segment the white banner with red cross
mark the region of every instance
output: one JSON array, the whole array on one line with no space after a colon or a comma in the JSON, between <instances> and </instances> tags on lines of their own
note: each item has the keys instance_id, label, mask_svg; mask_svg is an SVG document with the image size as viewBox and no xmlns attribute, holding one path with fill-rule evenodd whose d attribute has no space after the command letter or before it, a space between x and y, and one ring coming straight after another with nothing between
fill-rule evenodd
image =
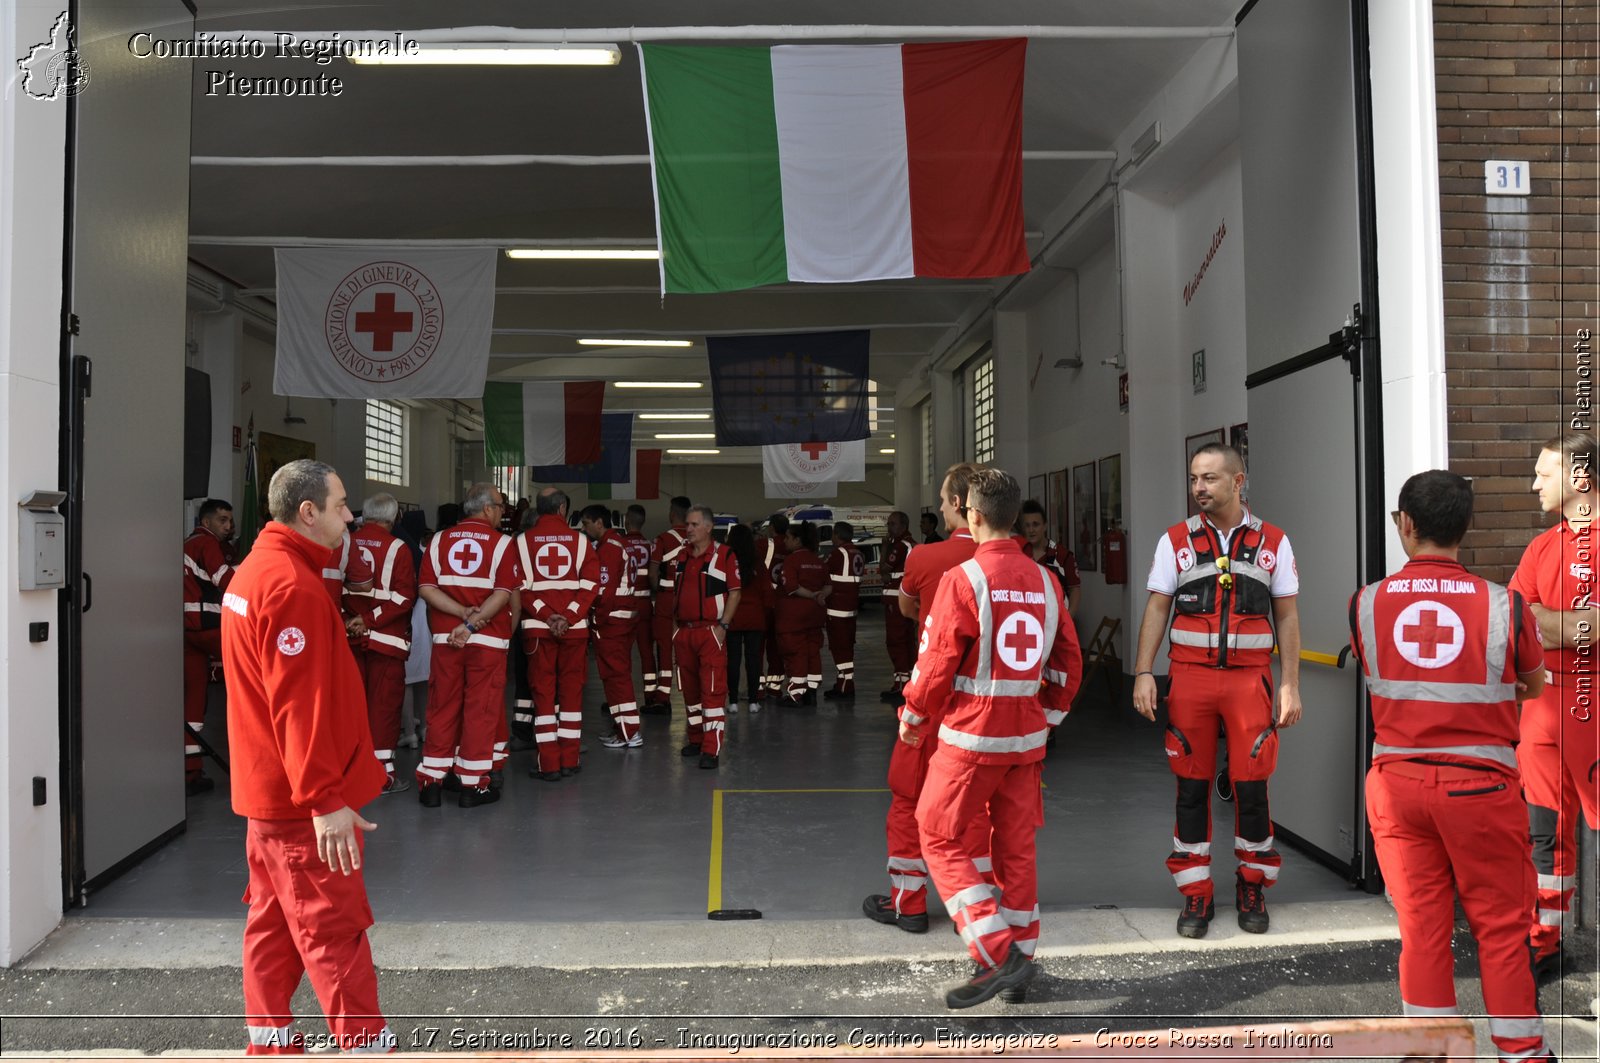
<instances>
[{"instance_id":1,"label":"white banner with red cross","mask_svg":"<svg viewBox=\"0 0 1600 1063\"><path fill-rule=\"evenodd\" d=\"M793 485L865 480L866 439L841 442L812 442L769 445L762 447L764 482L769 485Z\"/></svg>"},{"instance_id":2,"label":"white banner with red cross","mask_svg":"<svg viewBox=\"0 0 1600 1063\"><path fill-rule=\"evenodd\" d=\"M274 390L278 395L337 398L482 398L487 371L494 305L496 255L494 248L429 249L389 248L280 248L276 250L278 313Z\"/></svg>"}]
</instances>

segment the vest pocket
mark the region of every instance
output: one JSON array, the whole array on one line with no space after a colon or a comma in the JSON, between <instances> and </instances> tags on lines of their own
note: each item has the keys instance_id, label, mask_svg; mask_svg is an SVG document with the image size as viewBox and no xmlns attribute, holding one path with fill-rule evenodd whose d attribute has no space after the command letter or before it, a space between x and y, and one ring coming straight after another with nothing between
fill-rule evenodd
<instances>
[{"instance_id":1,"label":"vest pocket","mask_svg":"<svg viewBox=\"0 0 1600 1063\"><path fill-rule=\"evenodd\" d=\"M1192 748L1187 738L1176 727L1169 724L1166 729L1168 733L1168 743L1169 747L1175 744L1181 755L1188 756L1192 754Z\"/></svg>"}]
</instances>

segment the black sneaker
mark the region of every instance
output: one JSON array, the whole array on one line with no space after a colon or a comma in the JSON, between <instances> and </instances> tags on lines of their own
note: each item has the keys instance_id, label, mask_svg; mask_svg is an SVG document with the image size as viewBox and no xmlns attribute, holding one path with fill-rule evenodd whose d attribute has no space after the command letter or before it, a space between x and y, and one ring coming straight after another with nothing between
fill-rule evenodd
<instances>
[{"instance_id":1,"label":"black sneaker","mask_svg":"<svg viewBox=\"0 0 1600 1063\"><path fill-rule=\"evenodd\" d=\"M215 790L215 781L202 773L195 778L187 780L185 786L187 796L194 796Z\"/></svg>"},{"instance_id":2,"label":"black sneaker","mask_svg":"<svg viewBox=\"0 0 1600 1063\"><path fill-rule=\"evenodd\" d=\"M838 700L846 696L837 688L831 688L823 692L823 699L829 701Z\"/></svg>"},{"instance_id":3,"label":"black sneaker","mask_svg":"<svg viewBox=\"0 0 1600 1063\"><path fill-rule=\"evenodd\" d=\"M1177 922L1177 931L1180 936L1198 939L1206 935L1214 915L1214 903L1212 898L1195 895L1186 895L1186 905L1180 912Z\"/></svg>"},{"instance_id":4,"label":"black sneaker","mask_svg":"<svg viewBox=\"0 0 1600 1063\"><path fill-rule=\"evenodd\" d=\"M1013 944L1004 962L998 967L981 969L966 982L947 991L945 1001L948 1008L959 1009L971 1007L982 1003L1007 990L1024 989L1037 972L1031 959Z\"/></svg>"},{"instance_id":5,"label":"black sneaker","mask_svg":"<svg viewBox=\"0 0 1600 1063\"><path fill-rule=\"evenodd\" d=\"M702 752L700 743L689 743L680 748L680 755L684 757L699 756Z\"/></svg>"},{"instance_id":6,"label":"black sneaker","mask_svg":"<svg viewBox=\"0 0 1600 1063\"><path fill-rule=\"evenodd\" d=\"M430 785L419 785L418 790L418 799L421 806L427 808L439 808L442 802L442 786L435 784Z\"/></svg>"},{"instance_id":7,"label":"black sneaker","mask_svg":"<svg viewBox=\"0 0 1600 1063\"><path fill-rule=\"evenodd\" d=\"M452 771L445 774L441 783L443 790L451 792L458 792L462 790L462 783L458 776Z\"/></svg>"},{"instance_id":8,"label":"black sneaker","mask_svg":"<svg viewBox=\"0 0 1600 1063\"><path fill-rule=\"evenodd\" d=\"M716 769L719 765L719 758L717 755L702 753L699 759L698 766L701 769Z\"/></svg>"},{"instance_id":9,"label":"black sneaker","mask_svg":"<svg viewBox=\"0 0 1600 1063\"><path fill-rule=\"evenodd\" d=\"M1270 919L1265 902L1262 884L1249 881L1238 875L1236 887L1236 906L1238 910L1238 925L1244 931L1257 934L1264 933L1269 929Z\"/></svg>"},{"instance_id":10,"label":"black sneaker","mask_svg":"<svg viewBox=\"0 0 1600 1063\"><path fill-rule=\"evenodd\" d=\"M487 788L482 790L468 788L461 791L458 800L459 807L465 809L494 803L499 801L501 797L501 791Z\"/></svg>"},{"instance_id":11,"label":"black sneaker","mask_svg":"<svg viewBox=\"0 0 1600 1063\"><path fill-rule=\"evenodd\" d=\"M545 782L560 782L563 778L562 773L558 770L543 772L536 768L529 770L529 776Z\"/></svg>"},{"instance_id":12,"label":"black sneaker","mask_svg":"<svg viewBox=\"0 0 1600 1063\"><path fill-rule=\"evenodd\" d=\"M1563 953L1560 945L1547 950L1535 952L1532 961L1533 972L1537 985L1543 985L1561 978L1563 965Z\"/></svg>"},{"instance_id":13,"label":"black sneaker","mask_svg":"<svg viewBox=\"0 0 1600 1063\"><path fill-rule=\"evenodd\" d=\"M929 918L927 913L909 914L898 913L894 908L891 897L887 895L870 895L863 900L863 914L877 922L889 925L896 925L902 930L912 933L925 933L929 928Z\"/></svg>"}]
</instances>

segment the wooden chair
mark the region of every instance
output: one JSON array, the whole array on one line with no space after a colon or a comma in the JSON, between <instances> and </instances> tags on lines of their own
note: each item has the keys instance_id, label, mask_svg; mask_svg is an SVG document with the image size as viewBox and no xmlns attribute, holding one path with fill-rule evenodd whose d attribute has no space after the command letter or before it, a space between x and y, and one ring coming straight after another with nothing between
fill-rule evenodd
<instances>
[{"instance_id":1,"label":"wooden chair","mask_svg":"<svg viewBox=\"0 0 1600 1063\"><path fill-rule=\"evenodd\" d=\"M1123 673L1122 663L1116 648L1116 637L1120 628L1121 620L1104 616L1084 649L1085 664L1082 682L1074 701L1074 707L1089 687L1091 679L1097 672L1103 673L1114 704L1120 703Z\"/></svg>"}]
</instances>

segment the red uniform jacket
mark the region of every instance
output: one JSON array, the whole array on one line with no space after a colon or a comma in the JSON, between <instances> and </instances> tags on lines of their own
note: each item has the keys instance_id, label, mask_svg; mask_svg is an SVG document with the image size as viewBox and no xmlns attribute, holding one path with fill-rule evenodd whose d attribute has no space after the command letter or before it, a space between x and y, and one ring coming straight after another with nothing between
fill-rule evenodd
<instances>
[{"instance_id":1,"label":"red uniform jacket","mask_svg":"<svg viewBox=\"0 0 1600 1063\"><path fill-rule=\"evenodd\" d=\"M1064 546L1058 545L1054 539L1047 539L1043 555L1035 558L1029 546L1023 545L1023 553L1051 571L1055 574L1064 591L1081 586L1081 578L1074 553Z\"/></svg>"},{"instance_id":2,"label":"red uniform jacket","mask_svg":"<svg viewBox=\"0 0 1600 1063\"><path fill-rule=\"evenodd\" d=\"M347 806L358 809L377 796L386 781L385 770L373 753L362 678L348 649L343 623L321 582L329 550L276 521L266 526L225 594L221 635L229 698L228 726L233 808L239 815L259 819L305 819Z\"/></svg>"},{"instance_id":3,"label":"red uniform jacket","mask_svg":"<svg viewBox=\"0 0 1600 1063\"><path fill-rule=\"evenodd\" d=\"M703 554L697 557L686 543L674 564L675 608L674 620L680 624L720 620L724 615L727 594L742 590L740 574L732 554L726 545L712 542Z\"/></svg>"},{"instance_id":4,"label":"red uniform jacket","mask_svg":"<svg viewBox=\"0 0 1600 1063\"><path fill-rule=\"evenodd\" d=\"M827 616L838 619L854 618L857 614L860 588L864 571L864 557L854 545L836 546L827 560L831 591L825 606Z\"/></svg>"},{"instance_id":5,"label":"red uniform jacket","mask_svg":"<svg viewBox=\"0 0 1600 1063\"><path fill-rule=\"evenodd\" d=\"M599 568L596 553L587 536L580 529L572 528L559 514L544 514L517 539L518 562L523 575L521 624L524 646L531 654L538 639L552 637L549 624L558 615L564 615L570 625L562 638L580 640L588 638L588 620L598 590Z\"/></svg>"},{"instance_id":6,"label":"red uniform jacket","mask_svg":"<svg viewBox=\"0 0 1600 1063\"><path fill-rule=\"evenodd\" d=\"M214 629L220 626L222 596L235 570L226 560L221 541L205 527L195 527L183 544L185 627L189 629Z\"/></svg>"},{"instance_id":7,"label":"red uniform jacket","mask_svg":"<svg viewBox=\"0 0 1600 1063\"><path fill-rule=\"evenodd\" d=\"M740 600L731 625L731 630L750 631L766 631L768 615L774 607L776 595L769 569L763 560L765 552L759 549L759 543L749 581L741 578L742 587Z\"/></svg>"},{"instance_id":8,"label":"red uniform jacket","mask_svg":"<svg viewBox=\"0 0 1600 1063\"><path fill-rule=\"evenodd\" d=\"M334 548L329 559L323 566L322 573L326 589L337 607L343 610L346 584L366 584L375 579L371 564L354 550L352 536L347 531L339 547Z\"/></svg>"},{"instance_id":9,"label":"red uniform jacket","mask_svg":"<svg viewBox=\"0 0 1600 1063\"><path fill-rule=\"evenodd\" d=\"M1350 603L1352 644L1367 677L1375 729L1374 761L1424 758L1517 772L1515 746L1519 740L1519 712L1515 687L1517 675L1535 672L1544 660L1537 625L1521 595L1473 575L1456 561L1420 554L1386 580L1360 589Z\"/></svg>"},{"instance_id":10,"label":"red uniform jacket","mask_svg":"<svg viewBox=\"0 0 1600 1063\"><path fill-rule=\"evenodd\" d=\"M927 544L911 551L900 586L902 592L918 599L918 626L920 630L926 621L941 579L946 572L975 556L976 544L967 528L952 532L950 538Z\"/></svg>"},{"instance_id":11,"label":"red uniform jacket","mask_svg":"<svg viewBox=\"0 0 1600 1063\"><path fill-rule=\"evenodd\" d=\"M937 725L940 746L962 760L985 764L1025 763L1043 759L1050 729L1066 715L1081 678L1082 666L1078 641L1058 583L1008 538L978 545L975 555L942 578L924 629L916 667L906 688L900 719L914 726Z\"/></svg>"},{"instance_id":12,"label":"red uniform jacket","mask_svg":"<svg viewBox=\"0 0 1600 1063\"><path fill-rule=\"evenodd\" d=\"M434 535L427 546L418 583L420 587L435 586L457 602L470 607L480 606L498 590L515 591L522 582L512 539L492 528L481 518L471 517ZM512 633L509 609L502 609L468 638L468 643L508 650ZM430 609L428 613L433 642L437 645L447 643L450 634L461 621L458 617Z\"/></svg>"},{"instance_id":13,"label":"red uniform jacket","mask_svg":"<svg viewBox=\"0 0 1600 1063\"><path fill-rule=\"evenodd\" d=\"M637 601L634 607L641 618L650 613L652 592L649 582L649 574L648 567L652 552L652 544L645 536L637 532L628 532L623 535L633 573L632 593Z\"/></svg>"},{"instance_id":14,"label":"red uniform jacket","mask_svg":"<svg viewBox=\"0 0 1600 1063\"><path fill-rule=\"evenodd\" d=\"M658 587L655 595L654 616L668 618L674 615L673 603L674 583L674 564L685 547L687 530L686 525L675 525L659 535L654 542L650 560L658 566Z\"/></svg>"},{"instance_id":15,"label":"red uniform jacket","mask_svg":"<svg viewBox=\"0 0 1600 1063\"><path fill-rule=\"evenodd\" d=\"M353 641L353 645L382 655L403 659L409 656L413 604L416 598L416 570L412 562L410 547L387 530L375 524L361 526L351 537L352 557L360 557L364 567L374 572L372 590L361 595L346 594L345 612L363 618L369 630L367 635Z\"/></svg>"},{"instance_id":16,"label":"red uniform jacket","mask_svg":"<svg viewBox=\"0 0 1600 1063\"><path fill-rule=\"evenodd\" d=\"M881 564L883 580L883 593L888 609L898 612L898 599L907 561L914 544L908 536L897 539L892 539L886 544Z\"/></svg>"},{"instance_id":17,"label":"red uniform jacket","mask_svg":"<svg viewBox=\"0 0 1600 1063\"><path fill-rule=\"evenodd\" d=\"M830 584L825 564L814 553L803 547L784 557L774 575L777 593L775 630L781 632L803 631L822 628L825 617L824 607L814 599L799 596L796 591L802 588L815 592Z\"/></svg>"},{"instance_id":18,"label":"red uniform jacket","mask_svg":"<svg viewBox=\"0 0 1600 1063\"><path fill-rule=\"evenodd\" d=\"M638 599L635 595L635 570L627 539L614 529L607 529L595 547L598 586L593 607L596 631L602 637L614 637L629 634L634 628L638 614Z\"/></svg>"},{"instance_id":19,"label":"red uniform jacket","mask_svg":"<svg viewBox=\"0 0 1600 1063\"><path fill-rule=\"evenodd\" d=\"M1527 547L1509 583L1509 589L1516 591L1530 604L1556 611L1570 611L1586 608L1591 604L1595 585L1593 554L1595 539L1592 527L1576 533L1564 518L1560 523L1537 536ZM1545 647L1545 666L1549 672L1565 675L1584 670L1574 648L1557 646Z\"/></svg>"}]
</instances>

